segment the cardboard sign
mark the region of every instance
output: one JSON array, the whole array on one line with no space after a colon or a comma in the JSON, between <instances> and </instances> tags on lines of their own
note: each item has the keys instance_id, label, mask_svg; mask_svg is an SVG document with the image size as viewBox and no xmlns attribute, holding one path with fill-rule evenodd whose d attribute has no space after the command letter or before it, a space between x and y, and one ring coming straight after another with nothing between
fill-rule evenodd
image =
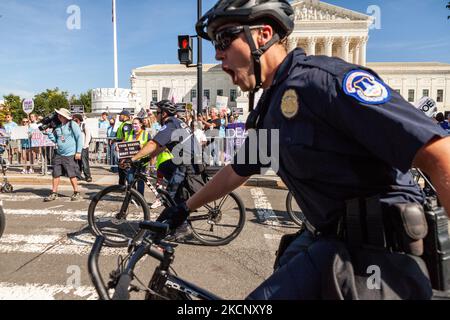
<instances>
[{"instance_id":1,"label":"cardboard sign","mask_svg":"<svg viewBox=\"0 0 450 320\"><path fill-rule=\"evenodd\" d=\"M173 96L173 90L172 88L164 87L162 89L162 100L171 100Z\"/></svg>"},{"instance_id":2,"label":"cardboard sign","mask_svg":"<svg viewBox=\"0 0 450 320\"><path fill-rule=\"evenodd\" d=\"M34 147L44 147L48 146L50 147L54 147L55 145L48 137L38 130L34 130L32 131L31 140L31 146Z\"/></svg>"},{"instance_id":3,"label":"cardboard sign","mask_svg":"<svg viewBox=\"0 0 450 320\"><path fill-rule=\"evenodd\" d=\"M228 104L228 99L230 98L223 96L217 96L216 101L216 107L219 111L220 110L224 108L227 108Z\"/></svg>"},{"instance_id":4,"label":"cardboard sign","mask_svg":"<svg viewBox=\"0 0 450 320\"><path fill-rule=\"evenodd\" d=\"M11 140L18 140L29 139L29 127L19 126L13 129L11 133Z\"/></svg>"},{"instance_id":5,"label":"cardboard sign","mask_svg":"<svg viewBox=\"0 0 450 320\"><path fill-rule=\"evenodd\" d=\"M243 115L244 113L244 109L242 108L233 108L233 114L238 115Z\"/></svg>"},{"instance_id":6,"label":"cardboard sign","mask_svg":"<svg viewBox=\"0 0 450 320\"><path fill-rule=\"evenodd\" d=\"M34 108L34 101L31 99L25 99L22 104L23 110L26 114L29 114L33 112Z\"/></svg>"},{"instance_id":7,"label":"cardboard sign","mask_svg":"<svg viewBox=\"0 0 450 320\"><path fill-rule=\"evenodd\" d=\"M139 141L135 141L131 142L119 143L117 144L118 150L118 158L121 159L127 159L131 158L138 153L141 149L141 145Z\"/></svg>"},{"instance_id":8,"label":"cardboard sign","mask_svg":"<svg viewBox=\"0 0 450 320\"><path fill-rule=\"evenodd\" d=\"M71 113L74 114L84 114L84 105L71 105L70 108Z\"/></svg>"}]
</instances>

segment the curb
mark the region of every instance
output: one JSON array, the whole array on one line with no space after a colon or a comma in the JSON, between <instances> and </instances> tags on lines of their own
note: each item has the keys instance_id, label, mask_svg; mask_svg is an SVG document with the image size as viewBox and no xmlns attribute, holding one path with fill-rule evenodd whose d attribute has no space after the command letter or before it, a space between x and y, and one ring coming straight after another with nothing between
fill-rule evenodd
<instances>
[{"instance_id":1,"label":"curb","mask_svg":"<svg viewBox=\"0 0 450 320\"><path fill-rule=\"evenodd\" d=\"M51 185L52 181L52 177L49 175L44 176L42 175L32 175L27 176L7 176L8 181L13 185L39 185L46 186ZM250 187L257 187L270 188L287 189L286 185L278 178L267 178L256 176L249 179L243 186ZM94 174L92 183L88 183L84 181L77 181L80 186L92 185L105 187L113 185L117 183L118 177L111 175L107 175L95 176ZM60 181L60 186L70 186L71 184L68 178L63 177Z\"/></svg>"}]
</instances>

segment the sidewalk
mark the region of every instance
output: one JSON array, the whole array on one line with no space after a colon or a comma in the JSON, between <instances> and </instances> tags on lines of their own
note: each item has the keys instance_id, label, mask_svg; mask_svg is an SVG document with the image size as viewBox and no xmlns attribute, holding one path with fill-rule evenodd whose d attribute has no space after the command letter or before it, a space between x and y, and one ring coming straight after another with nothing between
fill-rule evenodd
<instances>
[{"instance_id":1,"label":"sidewalk","mask_svg":"<svg viewBox=\"0 0 450 320\"><path fill-rule=\"evenodd\" d=\"M21 174L16 172L7 171L7 177L9 181L13 186L16 185L41 185L47 187L52 185L52 175L43 175L39 173L29 174ZM89 183L83 181L79 181L80 186L91 185L103 186L104 187L114 185L118 183L118 173L113 173L105 169L92 168L92 174L93 182ZM266 175L253 176L244 186L287 189L286 187L279 177L272 172L270 172ZM219 168L208 167L207 171L210 176L213 176L215 172L217 172ZM60 184L63 186L71 184L68 178L62 177Z\"/></svg>"}]
</instances>

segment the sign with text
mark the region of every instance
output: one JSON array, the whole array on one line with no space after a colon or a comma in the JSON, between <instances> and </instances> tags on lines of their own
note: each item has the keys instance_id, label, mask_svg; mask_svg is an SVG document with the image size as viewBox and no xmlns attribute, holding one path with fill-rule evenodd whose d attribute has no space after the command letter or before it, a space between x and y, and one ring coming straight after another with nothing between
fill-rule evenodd
<instances>
[{"instance_id":1,"label":"sign with text","mask_svg":"<svg viewBox=\"0 0 450 320\"><path fill-rule=\"evenodd\" d=\"M173 96L173 90L172 88L164 87L162 89L162 100L171 100Z\"/></svg>"},{"instance_id":2,"label":"sign with text","mask_svg":"<svg viewBox=\"0 0 450 320\"><path fill-rule=\"evenodd\" d=\"M29 114L33 112L34 108L34 101L31 99L25 99L22 104L23 110L26 114Z\"/></svg>"},{"instance_id":3,"label":"sign with text","mask_svg":"<svg viewBox=\"0 0 450 320\"><path fill-rule=\"evenodd\" d=\"M84 114L84 105L71 105L70 108L71 113L74 114Z\"/></svg>"},{"instance_id":4,"label":"sign with text","mask_svg":"<svg viewBox=\"0 0 450 320\"><path fill-rule=\"evenodd\" d=\"M121 159L129 159L133 157L135 155L141 150L141 146L139 141L135 141L131 142L119 143L117 144L118 150L118 158Z\"/></svg>"},{"instance_id":5,"label":"sign with text","mask_svg":"<svg viewBox=\"0 0 450 320\"><path fill-rule=\"evenodd\" d=\"M48 146L50 147L54 147L55 145L48 137L38 130L33 130L31 133L31 147L44 147Z\"/></svg>"},{"instance_id":6,"label":"sign with text","mask_svg":"<svg viewBox=\"0 0 450 320\"><path fill-rule=\"evenodd\" d=\"M233 108L233 114L238 115L243 115L244 113L244 109L242 108Z\"/></svg>"},{"instance_id":7,"label":"sign with text","mask_svg":"<svg viewBox=\"0 0 450 320\"><path fill-rule=\"evenodd\" d=\"M227 108L228 104L228 97L222 96L217 96L216 99L216 108L219 110L223 110L221 109Z\"/></svg>"}]
</instances>

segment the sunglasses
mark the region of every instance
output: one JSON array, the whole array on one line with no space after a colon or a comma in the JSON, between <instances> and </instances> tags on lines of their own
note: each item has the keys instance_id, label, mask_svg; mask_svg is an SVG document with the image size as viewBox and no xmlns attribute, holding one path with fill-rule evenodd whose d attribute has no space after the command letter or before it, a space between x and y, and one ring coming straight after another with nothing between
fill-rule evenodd
<instances>
[{"instance_id":1,"label":"sunglasses","mask_svg":"<svg viewBox=\"0 0 450 320\"><path fill-rule=\"evenodd\" d=\"M212 40L212 43L216 50L224 51L230 47L233 41L237 39L240 33L244 31L244 26L235 26L227 28L226 28L216 33L214 40ZM250 30L259 29L265 26L261 25L257 25L255 26L249 26Z\"/></svg>"}]
</instances>

